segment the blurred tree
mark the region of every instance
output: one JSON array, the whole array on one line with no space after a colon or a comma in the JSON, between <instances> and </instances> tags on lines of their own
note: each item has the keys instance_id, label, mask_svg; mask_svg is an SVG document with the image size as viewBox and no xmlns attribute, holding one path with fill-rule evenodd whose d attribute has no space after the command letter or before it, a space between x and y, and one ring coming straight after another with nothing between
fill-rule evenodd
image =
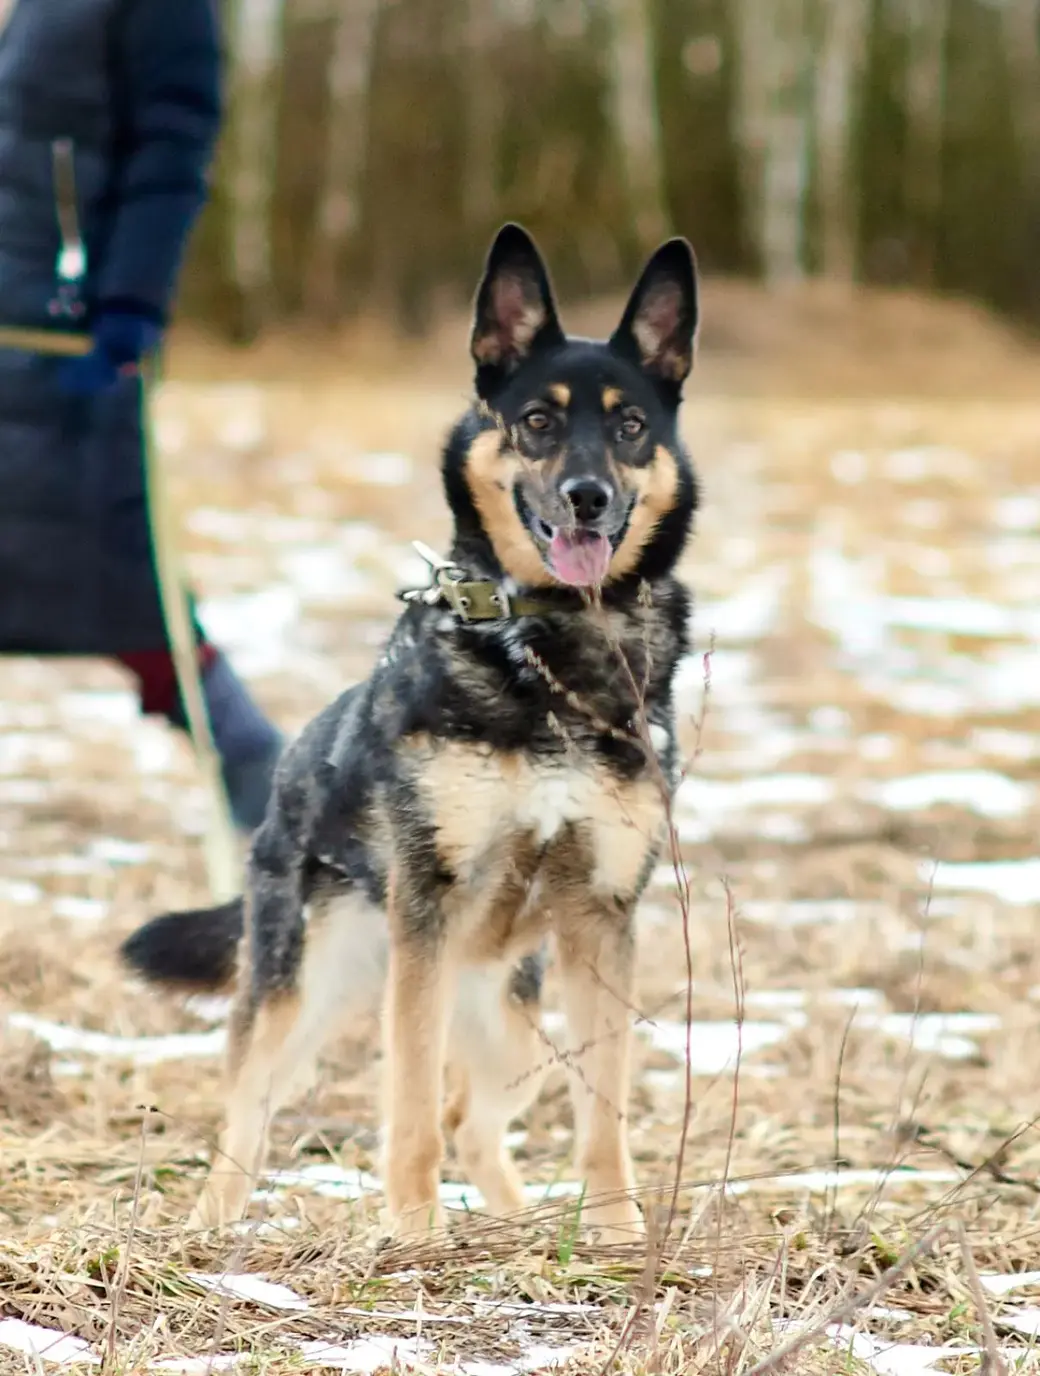
<instances>
[{"instance_id":1,"label":"blurred tree","mask_svg":"<svg viewBox=\"0 0 1040 1376\"><path fill-rule=\"evenodd\" d=\"M949 0L900 0L906 36L906 79L907 143L904 166L905 188L913 276L918 281L931 286L935 281L940 209L942 205L942 178L947 72L946 49L950 16Z\"/></svg>"},{"instance_id":2,"label":"blurred tree","mask_svg":"<svg viewBox=\"0 0 1040 1376\"><path fill-rule=\"evenodd\" d=\"M249 339L261 329L271 310L273 283L271 209L275 192L280 57L284 38L285 0L233 0L229 6L228 41L230 55L228 87L230 98L221 169L228 257L236 297L233 327L236 335Z\"/></svg>"},{"instance_id":3,"label":"blurred tree","mask_svg":"<svg viewBox=\"0 0 1040 1376\"><path fill-rule=\"evenodd\" d=\"M488 237L503 218L522 219L545 244L562 294L615 289L653 242L674 230L690 234L705 267L787 281L812 273L968 291L1040 322L1040 0L291 0L222 0L227 18L230 107L212 199L184 283L184 309L246 336L276 317L299 312L334 323L349 309L376 308L408 330L423 331L439 305L467 299Z\"/></svg>"},{"instance_id":4,"label":"blurred tree","mask_svg":"<svg viewBox=\"0 0 1040 1376\"><path fill-rule=\"evenodd\" d=\"M625 187L629 227L635 249L641 255L647 254L671 231L665 199L660 124L657 97L655 40L651 12L645 0L607 0L610 25L609 42L609 71L610 115L618 145L620 168Z\"/></svg>"},{"instance_id":5,"label":"blurred tree","mask_svg":"<svg viewBox=\"0 0 1040 1376\"><path fill-rule=\"evenodd\" d=\"M302 302L305 312L321 321L334 322L343 312L343 280L346 248L361 226L367 149L369 95L378 0L352 0L334 7L326 74L327 108L319 192L309 249L303 269Z\"/></svg>"},{"instance_id":6,"label":"blurred tree","mask_svg":"<svg viewBox=\"0 0 1040 1376\"><path fill-rule=\"evenodd\" d=\"M817 178L820 219L820 264L822 272L833 279L850 281L856 276L858 189L854 160L854 125L865 63L869 0L844 0L840 3L824 4L822 18L823 35L816 72L816 144Z\"/></svg>"}]
</instances>

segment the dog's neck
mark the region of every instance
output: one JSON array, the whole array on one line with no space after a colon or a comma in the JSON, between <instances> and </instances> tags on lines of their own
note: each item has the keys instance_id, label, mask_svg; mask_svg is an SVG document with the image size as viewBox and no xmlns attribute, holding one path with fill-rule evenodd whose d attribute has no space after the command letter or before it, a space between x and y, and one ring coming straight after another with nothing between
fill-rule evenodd
<instances>
[{"instance_id":1,"label":"dog's neck","mask_svg":"<svg viewBox=\"0 0 1040 1376\"><path fill-rule=\"evenodd\" d=\"M636 610L640 602L653 597L654 585L672 584L673 577L670 572L647 587L643 580L630 577L617 582L609 582L600 590L576 588L554 583L536 585L520 582L506 572L484 533L466 535L456 528L450 547L449 558L461 568L469 579L483 580L497 588L501 587L510 598L528 598L560 612L578 613L592 609L598 604L619 610Z\"/></svg>"}]
</instances>

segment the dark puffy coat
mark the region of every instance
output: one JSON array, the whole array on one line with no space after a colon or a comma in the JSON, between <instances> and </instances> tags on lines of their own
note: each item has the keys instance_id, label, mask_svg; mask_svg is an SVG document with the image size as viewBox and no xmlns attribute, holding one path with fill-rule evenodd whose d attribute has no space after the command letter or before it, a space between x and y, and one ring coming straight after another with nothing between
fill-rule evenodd
<instances>
[{"instance_id":1,"label":"dark puffy coat","mask_svg":"<svg viewBox=\"0 0 1040 1376\"><path fill-rule=\"evenodd\" d=\"M83 294L87 320L105 305L141 310L164 322L191 226L205 198L207 172L220 120L220 45L215 0L16 0L0 37L0 324L52 326L60 238L52 150L54 140L72 139L78 216L89 259ZM165 636L148 535L143 473L140 383L130 377L96 398L67 397L56 387L56 360L0 349L0 652L107 654L162 646Z\"/></svg>"}]
</instances>

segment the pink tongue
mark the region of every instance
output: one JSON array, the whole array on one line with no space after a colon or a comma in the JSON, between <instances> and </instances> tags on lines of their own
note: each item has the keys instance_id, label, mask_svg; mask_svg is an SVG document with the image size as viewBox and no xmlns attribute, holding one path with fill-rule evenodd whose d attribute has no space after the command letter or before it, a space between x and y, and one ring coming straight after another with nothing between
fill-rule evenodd
<instances>
[{"instance_id":1,"label":"pink tongue","mask_svg":"<svg viewBox=\"0 0 1040 1376\"><path fill-rule=\"evenodd\" d=\"M568 534L557 531L550 542L548 556L553 572L562 582L579 587L589 587L601 585L606 577L612 554L610 543L605 536L596 534Z\"/></svg>"}]
</instances>

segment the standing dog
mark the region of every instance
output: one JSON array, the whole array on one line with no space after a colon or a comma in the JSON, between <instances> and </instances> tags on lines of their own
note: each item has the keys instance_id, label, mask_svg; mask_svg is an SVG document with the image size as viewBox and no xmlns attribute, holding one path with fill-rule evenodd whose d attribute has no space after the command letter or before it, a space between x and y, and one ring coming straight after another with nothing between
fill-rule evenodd
<instances>
[{"instance_id":1,"label":"standing dog","mask_svg":"<svg viewBox=\"0 0 1040 1376\"><path fill-rule=\"evenodd\" d=\"M317 716L283 755L267 815L252 847L244 899L214 910L159 917L131 935L121 950L127 964L153 981L200 988L239 982L230 1028L230 1087L221 1146L193 1219L204 1227L240 1217L263 1161L268 1118L295 1092L342 1019L384 997L384 1173L389 1219L400 1234L439 1223L438 1187L445 1125L453 1130L461 1165L498 1214L522 1208L522 1186L502 1143L505 1129L536 1095L545 1048L538 1022L544 941L554 938L571 1047L565 1058L571 1081L578 1166L586 1188L584 1218L612 1240L632 1238L641 1227L627 1137L635 908L664 839L677 761L671 683L687 644L688 597L673 572L692 524L697 487L676 427L682 387L692 365L697 317L695 262L687 241L673 238L650 257L609 342L565 337L541 254L521 227L507 224L494 240L477 297L471 344L477 396L444 447L443 482L455 525L450 560L436 570L432 589L412 595L374 672Z\"/></svg>"}]
</instances>

